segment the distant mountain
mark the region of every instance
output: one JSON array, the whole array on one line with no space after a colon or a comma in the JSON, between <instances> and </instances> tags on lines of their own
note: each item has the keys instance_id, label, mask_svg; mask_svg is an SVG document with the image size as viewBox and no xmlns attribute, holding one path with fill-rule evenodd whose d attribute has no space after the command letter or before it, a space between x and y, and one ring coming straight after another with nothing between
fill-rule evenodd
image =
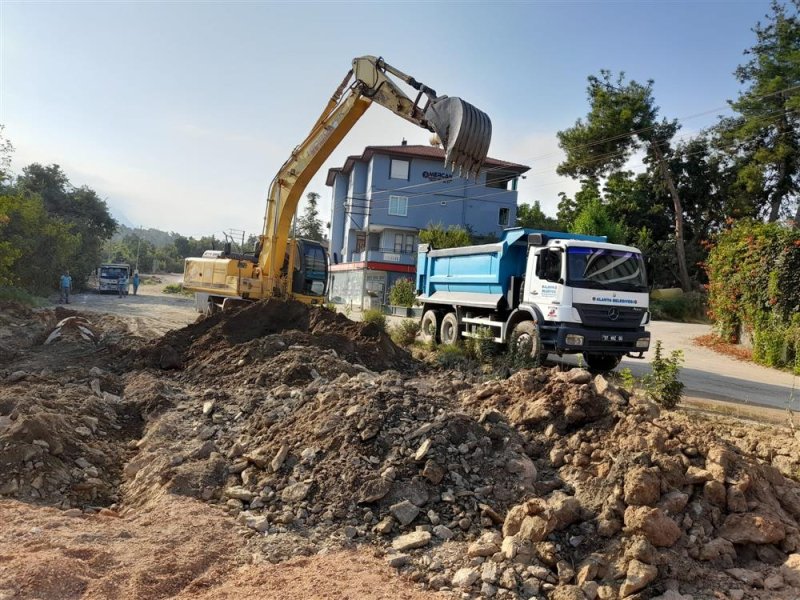
<instances>
[{"instance_id":1,"label":"distant mountain","mask_svg":"<svg viewBox=\"0 0 800 600\"><path fill-rule=\"evenodd\" d=\"M122 239L129 235L139 236L143 239L152 243L157 248L168 246L172 244L176 238L181 237L180 234L173 232L167 232L153 228L134 228L121 224L118 229L112 237L112 241L117 241Z\"/></svg>"}]
</instances>

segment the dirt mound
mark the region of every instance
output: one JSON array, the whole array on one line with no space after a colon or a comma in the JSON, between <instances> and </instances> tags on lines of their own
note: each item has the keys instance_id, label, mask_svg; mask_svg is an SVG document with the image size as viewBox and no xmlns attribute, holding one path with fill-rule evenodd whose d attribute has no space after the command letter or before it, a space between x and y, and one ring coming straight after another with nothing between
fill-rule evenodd
<instances>
[{"instance_id":1,"label":"dirt mound","mask_svg":"<svg viewBox=\"0 0 800 600\"><path fill-rule=\"evenodd\" d=\"M166 369L184 367L196 361L202 361L219 356L219 348L232 348L272 335L300 332L309 335L294 338L300 343L333 349L344 358L375 371L413 368L413 362L407 353L392 342L388 335L374 325L356 323L337 313L318 307L310 307L298 302L272 299L251 304L238 309L216 313L182 329L168 333L164 338L138 352L145 364Z\"/></svg>"}]
</instances>

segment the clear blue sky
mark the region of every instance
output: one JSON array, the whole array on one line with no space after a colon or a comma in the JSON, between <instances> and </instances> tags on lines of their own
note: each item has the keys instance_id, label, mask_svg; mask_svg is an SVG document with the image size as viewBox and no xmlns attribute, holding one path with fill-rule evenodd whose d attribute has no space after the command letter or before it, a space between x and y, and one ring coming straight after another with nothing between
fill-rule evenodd
<instances>
[{"instance_id":1,"label":"clear blue sky","mask_svg":"<svg viewBox=\"0 0 800 600\"><path fill-rule=\"evenodd\" d=\"M655 96L664 117L683 118L726 105L740 89L732 73L755 38L750 28L769 11L769 1L709 1L411 2L227 2L20 2L0 0L0 123L16 148L14 169L33 162L61 164L74 185L88 184L107 200L112 212L132 223L197 236L234 228L260 233L268 183L291 151L305 136L356 55L375 54L443 94L462 96L489 114L494 124L491 156L532 166L520 189L520 202L539 200L547 213L555 214L558 191L574 192L577 184L554 174L559 155L555 133L587 114L586 77L604 68L624 72L636 80L655 79ZM322 194L322 220L328 220L330 191L324 184L324 173L370 144L427 143L429 134L374 106L306 189ZM685 137L714 122L714 114L683 121Z\"/></svg>"}]
</instances>

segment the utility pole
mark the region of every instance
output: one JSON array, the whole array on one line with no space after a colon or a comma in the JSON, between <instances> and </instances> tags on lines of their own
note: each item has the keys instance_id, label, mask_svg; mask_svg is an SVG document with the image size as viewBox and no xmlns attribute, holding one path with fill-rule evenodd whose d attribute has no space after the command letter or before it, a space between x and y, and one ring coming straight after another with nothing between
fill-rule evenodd
<instances>
[{"instance_id":1,"label":"utility pole","mask_svg":"<svg viewBox=\"0 0 800 600\"><path fill-rule=\"evenodd\" d=\"M140 232L137 236L137 249L136 253L135 270L139 271L138 270L139 255L141 242L141 233L143 228L141 225L139 228Z\"/></svg>"}]
</instances>

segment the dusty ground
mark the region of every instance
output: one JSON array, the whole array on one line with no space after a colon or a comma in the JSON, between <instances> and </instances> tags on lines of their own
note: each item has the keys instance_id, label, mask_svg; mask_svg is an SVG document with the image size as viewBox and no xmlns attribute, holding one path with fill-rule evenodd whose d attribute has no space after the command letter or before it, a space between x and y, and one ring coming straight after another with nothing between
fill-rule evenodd
<instances>
[{"instance_id":1,"label":"dusty ground","mask_svg":"<svg viewBox=\"0 0 800 600\"><path fill-rule=\"evenodd\" d=\"M373 327L354 324L339 316L294 305L261 304L162 333L195 318L188 300L149 294L138 297L79 297L68 307L37 311L6 305L0 311L0 598L423 598L446 597L569 600L615 599L794 599L800 596L800 447L794 429L679 411L663 412L646 398L630 395L580 369L546 368L523 370L506 379L491 374L436 370L416 362Z\"/></svg>"}]
</instances>

